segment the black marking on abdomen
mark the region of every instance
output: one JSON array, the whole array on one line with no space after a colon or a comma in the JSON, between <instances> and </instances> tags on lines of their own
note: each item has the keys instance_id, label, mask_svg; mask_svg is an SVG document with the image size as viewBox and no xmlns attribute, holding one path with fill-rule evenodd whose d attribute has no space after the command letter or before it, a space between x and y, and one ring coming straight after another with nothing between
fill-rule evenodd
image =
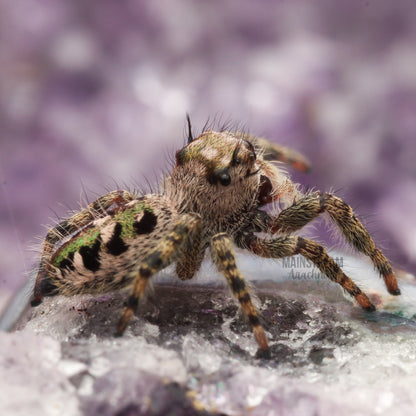
<instances>
[{"instance_id":1,"label":"black marking on abdomen","mask_svg":"<svg viewBox=\"0 0 416 416\"><path fill-rule=\"evenodd\" d=\"M143 215L140 221L136 221L133 225L134 228L136 233L140 235L141 234L148 234L152 232L155 228L157 224L157 216L152 212L145 210L144 211Z\"/></svg>"},{"instance_id":2,"label":"black marking on abdomen","mask_svg":"<svg viewBox=\"0 0 416 416\"><path fill-rule=\"evenodd\" d=\"M58 288L52 280L48 277L41 281L40 287L42 296L53 296L57 294L58 292Z\"/></svg>"},{"instance_id":3,"label":"black marking on abdomen","mask_svg":"<svg viewBox=\"0 0 416 416\"><path fill-rule=\"evenodd\" d=\"M113 234L111 238L106 244L106 248L107 248L109 253L115 256L117 256L123 253L128 250L128 246L125 243L121 237L122 227L121 223L116 223L115 228L114 226Z\"/></svg>"},{"instance_id":4,"label":"black marking on abdomen","mask_svg":"<svg viewBox=\"0 0 416 416\"><path fill-rule=\"evenodd\" d=\"M59 269L64 270L62 269L70 270L74 270L73 257L74 259L74 252L70 252L67 257L68 258L63 259L59 264Z\"/></svg>"},{"instance_id":5,"label":"black marking on abdomen","mask_svg":"<svg viewBox=\"0 0 416 416\"><path fill-rule=\"evenodd\" d=\"M99 236L91 247L87 246L83 246L79 248L79 253L82 257L84 267L89 270L94 272L99 270L100 266L99 254L101 245L101 240Z\"/></svg>"}]
</instances>

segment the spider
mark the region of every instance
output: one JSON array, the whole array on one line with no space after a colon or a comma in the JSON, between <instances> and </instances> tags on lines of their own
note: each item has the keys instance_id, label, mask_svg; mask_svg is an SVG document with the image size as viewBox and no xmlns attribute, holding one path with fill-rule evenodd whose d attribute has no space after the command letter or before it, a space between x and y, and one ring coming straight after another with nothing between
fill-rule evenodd
<instances>
[{"instance_id":1,"label":"spider","mask_svg":"<svg viewBox=\"0 0 416 416\"><path fill-rule=\"evenodd\" d=\"M372 311L376 309L367 296L341 269L320 244L293 234L325 212L340 229L350 245L370 258L383 279L390 294L399 296L400 290L389 262L376 245L349 205L333 194L318 191L302 193L283 170L272 164L271 160L290 163L299 170L306 171L309 167L308 161L300 154L290 149L241 132L207 130L194 139L188 117L188 143L176 153L175 165L162 184L162 192L138 196L124 190L116 190L103 195L85 209L64 220L49 230L45 239L34 290L32 306L38 305L44 297L59 294L70 296L83 293L98 294L128 287L130 292L116 329L116 335L121 336L135 311L152 275L176 262L176 273L181 280L191 279L199 269L206 250L210 251L213 262L224 276L250 323L259 348L258 355L269 357L268 342L245 281L236 265L233 245L262 257L276 259L300 254L313 263L327 277L340 285L366 310ZM276 215L271 215L260 208L275 201L290 203Z\"/></svg>"}]
</instances>

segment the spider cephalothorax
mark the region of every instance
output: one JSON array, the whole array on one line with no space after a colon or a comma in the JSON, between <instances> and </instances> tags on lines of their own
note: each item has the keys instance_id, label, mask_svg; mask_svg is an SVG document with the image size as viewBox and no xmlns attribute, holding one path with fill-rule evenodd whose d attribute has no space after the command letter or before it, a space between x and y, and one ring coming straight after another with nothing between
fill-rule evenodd
<instances>
[{"instance_id":1,"label":"spider cephalothorax","mask_svg":"<svg viewBox=\"0 0 416 416\"><path fill-rule=\"evenodd\" d=\"M261 157L257 158L253 143L225 132L220 133L207 131L176 154L176 165L165 183L166 192L169 198L175 202L179 212L197 212L201 217L204 228L212 234L219 232L231 232L247 225L252 221L255 209L260 205L260 201L270 197L278 185L272 186L271 182L277 182L278 170L273 168L272 175L264 171L265 165Z\"/></svg>"},{"instance_id":2,"label":"spider cephalothorax","mask_svg":"<svg viewBox=\"0 0 416 416\"><path fill-rule=\"evenodd\" d=\"M370 257L383 278L389 292L394 295L401 294L389 263L348 205L333 194L317 192L302 194L282 170L268 161L279 160L292 164L295 168L306 171L309 164L300 154L262 139L241 133L206 131L195 139L190 135L187 145L176 153L176 163L170 175L164 179L162 194L149 194L138 197L126 191L113 191L101 197L83 210L60 223L49 231L46 238L36 281L32 306L40 303L43 296L61 294L69 296L79 293L104 293L130 286L131 292L117 328L118 336L123 333L145 290L150 277L172 263L176 263L176 271L180 279L191 279L199 269L206 250L210 251L213 260L225 277L251 324L262 355L268 355L267 340L245 282L236 265L233 249L233 245L263 257L278 258L300 254L317 266L328 278L338 283L365 309L374 310L373 304L318 243L292 234L326 211L353 247ZM273 201L292 202L275 217L260 208ZM260 238L257 233L268 233L270 238Z\"/></svg>"}]
</instances>

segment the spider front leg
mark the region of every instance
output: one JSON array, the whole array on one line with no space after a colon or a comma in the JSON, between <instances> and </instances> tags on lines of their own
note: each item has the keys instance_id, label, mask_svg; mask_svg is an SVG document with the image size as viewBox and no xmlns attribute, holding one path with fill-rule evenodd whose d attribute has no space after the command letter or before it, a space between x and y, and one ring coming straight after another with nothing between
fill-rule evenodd
<instances>
[{"instance_id":1,"label":"spider front leg","mask_svg":"<svg viewBox=\"0 0 416 416\"><path fill-rule=\"evenodd\" d=\"M133 195L127 191L121 190L116 190L102 196L92 203L85 209L76 213L69 218L62 221L49 230L44 241L42 253L34 288L34 294L30 305L37 306L42 302L42 291L41 284L43 276L47 269L49 261L55 250L55 245L64 238L69 235L82 228L95 219L103 217L108 214L107 209L114 205L121 206L134 199Z\"/></svg>"},{"instance_id":2,"label":"spider front leg","mask_svg":"<svg viewBox=\"0 0 416 416\"><path fill-rule=\"evenodd\" d=\"M180 218L171 231L163 239L145 258L139 265L134 277L133 287L117 326L116 336L121 336L124 332L127 325L138 306L139 301L143 295L147 286L148 281L154 274L173 263L178 257L186 243L192 244L192 240L199 235L201 223L200 216L196 214L185 214Z\"/></svg>"},{"instance_id":3,"label":"spider front leg","mask_svg":"<svg viewBox=\"0 0 416 416\"><path fill-rule=\"evenodd\" d=\"M327 212L331 218L338 226L349 243L360 252L370 257L374 265L384 280L386 286L390 294L395 295L400 295L400 290L397 281L390 264L384 255L376 246L373 240L361 222L355 215L351 207L339 198L329 193L315 192L306 196L284 210L276 217L263 218L262 230L274 233L291 233L301 228L317 217L323 212Z\"/></svg>"},{"instance_id":4,"label":"spider front leg","mask_svg":"<svg viewBox=\"0 0 416 416\"><path fill-rule=\"evenodd\" d=\"M342 271L338 265L327 253L324 247L313 241L296 236L283 236L278 238L266 240L261 239L251 234L245 234L240 241L240 246L249 250L259 256L267 258L282 258L300 254L304 257L309 260L325 275L331 280L342 286L365 310L373 311L376 309L365 293Z\"/></svg>"},{"instance_id":5,"label":"spider front leg","mask_svg":"<svg viewBox=\"0 0 416 416\"><path fill-rule=\"evenodd\" d=\"M267 339L259 320L257 312L253 304L246 284L236 265L235 258L233 252L230 238L224 233L220 233L211 238L211 251L213 259L219 269L225 276L234 295L238 300L252 327L255 338L262 352L261 356L265 358L269 357L269 352Z\"/></svg>"},{"instance_id":6,"label":"spider front leg","mask_svg":"<svg viewBox=\"0 0 416 416\"><path fill-rule=\"evenodd\" d=\"M273 143L263 138L247 134L237 131L236 136L249 141L261 152L264 160L271 161L278 161L289 164L298 171L305 172L309 172L311 168L309 160L296 150L280 145Z\"/></svg>"}]
</instances>

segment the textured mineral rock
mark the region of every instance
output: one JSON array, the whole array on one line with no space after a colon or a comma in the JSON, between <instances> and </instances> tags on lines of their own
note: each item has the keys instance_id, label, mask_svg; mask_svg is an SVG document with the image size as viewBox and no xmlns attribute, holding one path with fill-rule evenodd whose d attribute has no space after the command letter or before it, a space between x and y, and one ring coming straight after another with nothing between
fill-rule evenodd
<instances>
[{"instance_id":1,"label":"textured mineral rock","mask_svg":"<svg viewBox=\"0 0 416 416\"><path fill-rule=\"evenodd\" d=\"M99 297L47 298L41 305L26 312L12 333L0 333L0 414L65 415L208 415L215 414L238 415L390 415L411 414L415 407L416 366L414 306L415 286L401 282L403 295L399 300L389 296L367 261L343 255L344 267L371 295L380 308L376 313L364 312L344 297L338 286L318 276L317 280L307 280L308 267L287 269L276 263L240 256L238 261L245 276L261 277L253 288L271 348L271 360L255 358L257 346L249 328L227 288L218 286L219 276L208 266L203 269L196 284L175 285L167 272L162 275L139 309L122 338L113 338L113 332L125 298L121 293ZM367 274L367 279L358 279L359 274ZM287 277L298 276L298 281Z\"/></svg>"}]
</instances>

